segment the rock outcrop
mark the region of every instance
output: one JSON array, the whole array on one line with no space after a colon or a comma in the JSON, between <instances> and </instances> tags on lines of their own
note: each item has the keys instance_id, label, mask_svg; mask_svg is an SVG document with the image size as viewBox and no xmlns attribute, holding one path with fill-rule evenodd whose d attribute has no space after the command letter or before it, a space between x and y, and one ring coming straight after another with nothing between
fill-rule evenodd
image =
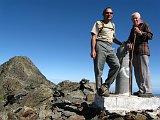
<instances>
[{"instance_id":1,"label":"rock outcrop","mask_svg":"<svg viewBox=\"0 0 160 120\"><path fill-rule=\"evenodd\" d=\"M0 115L4 114L4 117L7 113L7 111L15 111L15 110L25 106L29 106L32 108L37 107L43 105L41 104L47 102L52 99L53 99L53 88L56 86L48 80L46 78L38 69L32 62L28 57L22 56L17 56L12 58L11 59L0 66L0 112L1 114Z\"/></svg>"}]
</instances>

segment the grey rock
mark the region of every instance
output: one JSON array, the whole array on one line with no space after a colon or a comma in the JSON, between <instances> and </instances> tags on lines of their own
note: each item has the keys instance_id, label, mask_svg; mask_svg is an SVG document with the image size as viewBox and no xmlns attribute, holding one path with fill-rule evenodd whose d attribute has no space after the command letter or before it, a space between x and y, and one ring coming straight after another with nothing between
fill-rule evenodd
<instances>
[{"instance_id":1,"label":"grey rock","mask_svg":"<svg viewBox=\"0 0 160 120\"><path fill-rule=\"evenodd\" d=\"M36 107L37 107L43 103L51 100L53 96L53 89L55 86L55 84L54 84L48 80L46 78L32 62L28 57L22 56L16 56L12 58L11 59L0 66L0 114L11 111L12 112L16 110L17 108L25 106ZM6 115L7 114L3 115L3 118L6 119Z\"/></svg>"}]
</instances>

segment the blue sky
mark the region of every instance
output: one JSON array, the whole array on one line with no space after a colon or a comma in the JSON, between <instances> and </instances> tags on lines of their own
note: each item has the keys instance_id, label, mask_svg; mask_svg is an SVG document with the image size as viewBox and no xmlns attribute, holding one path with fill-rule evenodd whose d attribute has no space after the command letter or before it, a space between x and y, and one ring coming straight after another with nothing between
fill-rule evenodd
<instances>
[{"instance_id":1,"label":"blue sky","mask_svg":"<svg viewBox=\"0 0 160 120\"><path fill-rule=\"evenodd\" d=\"M116 37L121 41L126 41L128 37L132 24L130 16L134 12L138 11L141 15L144 20L149 24L152 31L154 35L153 40L149 43L151 51L150 61L151 79L152 77L153 91L155 93L160 93L160 54L158 53L159 49L159 32L160 28L159 19L160 13L158 13L160 10L160 1L158 0L151 1L143 0L84 0L0 0L0 39L1 43L0 52L0 65L7 61L11 58L15 56L25 56L29 57L32 61L45 76L54 83L58 83L64 80L69 80L73 81L78 82L83 78L89 79L91 83L94 82L93 62L90 56L90 44L91 36L90 32L93 25L96 20L102 20L102 13L103 9L109 6L113 8L114 14L113 22L116 24ZM108 70L107 64L104 71L103 79L107 76ZM133 84L133 88L137 89L135 82ZM114 44L113 47L117 48L118 46ZM115 85L113 83L112 87Z\"/></svg>"}]
</instances>

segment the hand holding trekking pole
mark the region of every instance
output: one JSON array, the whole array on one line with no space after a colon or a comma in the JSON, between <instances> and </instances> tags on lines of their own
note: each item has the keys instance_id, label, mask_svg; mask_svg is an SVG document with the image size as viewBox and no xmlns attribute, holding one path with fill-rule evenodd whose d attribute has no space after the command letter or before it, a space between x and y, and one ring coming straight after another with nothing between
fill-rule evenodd
<instances>
[{"instance_id":1,"label":"hand holding trekking pole","mask_svg":"<svg viewBox=\"0 0 160 120\"><path fill-rule=\"evenodd\" d=\"M134 31L136 35L136 32L138 34L142 34L142 32L138 27L134 27Z\"/></svg>"}]
</instances>

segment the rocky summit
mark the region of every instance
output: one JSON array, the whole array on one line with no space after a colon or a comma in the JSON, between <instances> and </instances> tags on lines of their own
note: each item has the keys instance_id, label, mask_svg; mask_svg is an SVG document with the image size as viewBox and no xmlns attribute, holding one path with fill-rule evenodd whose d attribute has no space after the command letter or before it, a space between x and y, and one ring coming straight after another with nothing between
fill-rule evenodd
<instances>
[{"instance_id":1,"label":"rocky summit","mask_svg":"<svg viewBox=\"0 0 160 120\"><path fill-rule=\"evenodd\" d=\"M103 109L97 105L95 99L97 95L95 93L95 83L88 82L90 81L86 79L79 80L81 82L73 82L69 80L65 80L56 85L47 79L33 63L28 57L24 56L15 56L0 66L0 120L145 120L160 119L160 111L158 107L156 112L151 110L149 111L145 110L141 111L132 111L124 114L114 113L108 111Z\"/></svg>"},{"instance_id":2,"label":"rocky summit","mask_svg":"<svg viewBox=\"0 0 160 120\"><path fill-rule=\"evenodd\" d=\"M49 100L53 95L53 91L52 89L56 86L48 80L46 78L38 69L32 62L29 58L22 56L18 56L11 58L11 59L0 66L0 116L6 120L8 119L6 117L8 112L13 112L13 113L18 110L18 111L25 106L32 107L30 108L35 108L42 105L44 103L49 101Z\"/></svg>"}]
</instances>

